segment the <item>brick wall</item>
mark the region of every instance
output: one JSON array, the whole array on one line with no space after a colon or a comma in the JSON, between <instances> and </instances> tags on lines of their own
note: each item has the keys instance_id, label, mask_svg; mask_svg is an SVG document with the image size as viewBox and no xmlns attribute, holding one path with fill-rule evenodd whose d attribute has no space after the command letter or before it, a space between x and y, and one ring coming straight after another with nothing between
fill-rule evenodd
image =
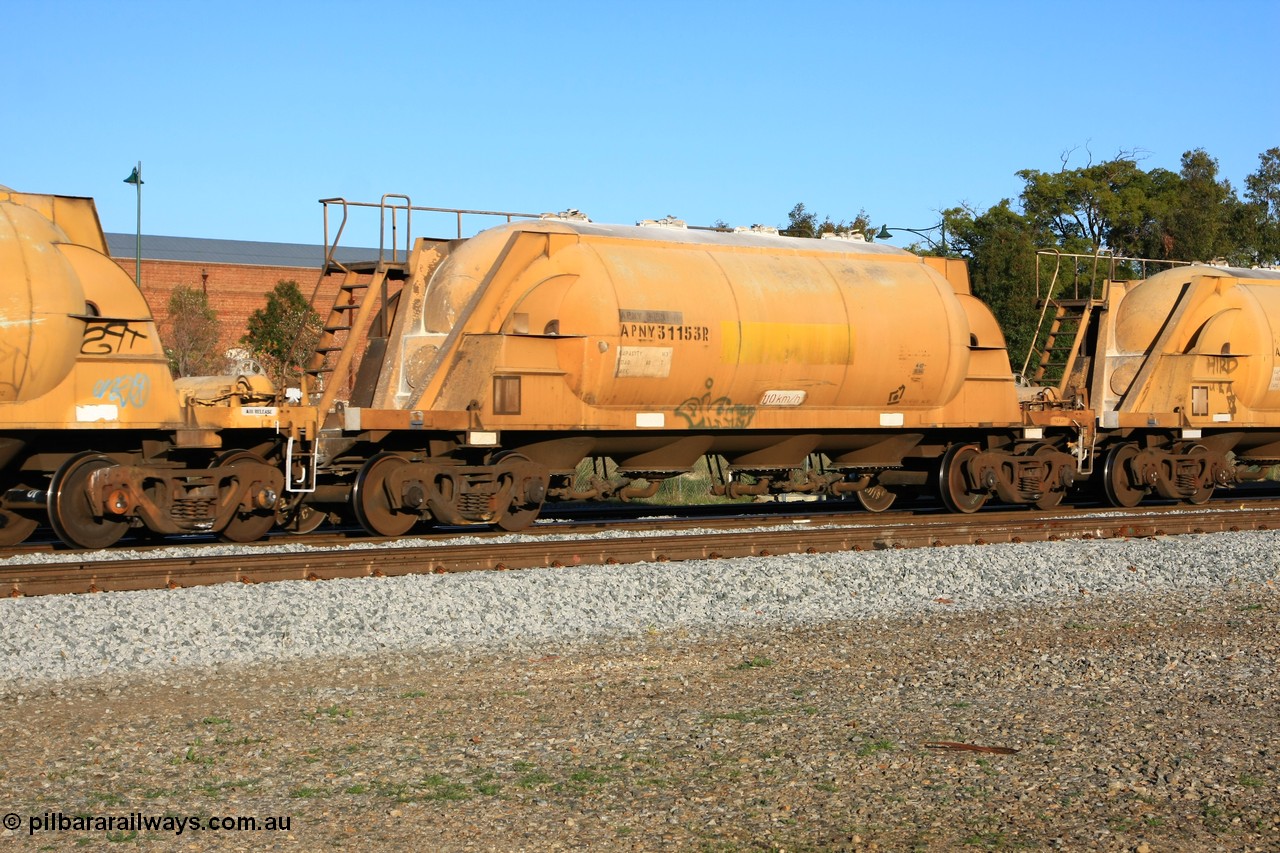
<instances>
[{"instance_id":1,"label":"brick wall","mask_svg":"<svg viewBox=\"0 0 1280 853\"><path fill-rule=\"evenodd\" d=\"M294 280L305 297L310 298L315 287L319 272L318 268L274 267L153 260L143 259L141 265L142 291L156 319L163 339L166 329L168 303L174 288L183 285L205 289L211 306L217 313L221 327L223 350L238 346L252 312L265 306L267 296L281 280ZM327 317L339 284L338 277L329 276L314 304L322 319ZM133 278L135 271L135 257L113 259Z\"/></svg>"}]
</instances>

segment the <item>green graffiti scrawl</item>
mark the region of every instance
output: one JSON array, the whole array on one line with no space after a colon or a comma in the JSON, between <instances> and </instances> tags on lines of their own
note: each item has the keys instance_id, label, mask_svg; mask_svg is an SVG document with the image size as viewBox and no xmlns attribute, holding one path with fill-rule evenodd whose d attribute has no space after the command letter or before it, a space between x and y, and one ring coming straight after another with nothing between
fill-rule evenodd
<instances>
[{"instance_id":1,"label":"green graffiti scrawl","mask_svg":"<svg viewBox=\"0 0 1280 853\"><path fill-rule=\"evenodd\" d=\"M757 409L752 405L736 404L727 396L712 398L713 379L709 378L706 381L706 392L699 396L691 397L684 401L675 408L674 413L685 420L690 428L705 429L740 429L749 426Z\"/></svg>"}]
</instances>

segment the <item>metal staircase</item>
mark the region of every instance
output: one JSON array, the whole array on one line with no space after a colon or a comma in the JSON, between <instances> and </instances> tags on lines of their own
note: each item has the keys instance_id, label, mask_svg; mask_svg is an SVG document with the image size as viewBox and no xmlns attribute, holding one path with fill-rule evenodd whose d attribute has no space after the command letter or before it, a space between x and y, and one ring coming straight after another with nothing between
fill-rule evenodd
<instances>
[{"instance_id":1,"label":"metal staircase","mask_svg":"<svg viewBox=\"0 0 1280 853\"><path fill-rule=\"evenodd\" d=\"M1039 385L1056 384L1060 397L1064 394L1088 331L1090 319L1094 309L1101 302L1093 299L1049 299L1045 301L1037 331L1036 340L1044 336L1042 346L1030 353L1023 369L1023 376L1027 375L1034 354L1035 368L1030 377L1031 382ZM1047 332L1043 331L1047 320L1048 324Z\"/></svg>"},{"instance_id":2,"label":"metal staircase","mask_svg":"<svg viewBox=\"0 0 1280 853\"><path fill-rule=\"evenodd\" d=\"M1109 281L1114 277L1116 258L1099 253L1092 255L1065 254L1054 250L1042 250L1036 254L1035 286L1041 309L1032 341L1019 374L1028 385L1053 388L1059 401L1077 397L1071 383L1083 386L1089 366L1087 358L1080 360L1092 325L1099 312L1106 308ZM1042 269L1042 260L1052 261L1052 272ZM1046 272L1048 279L1042 289Z\"/></svg>"},{"instance_id":3,"label":"metal staircase","mask_svg":"<svg viewBox=\"0 0 1280 853\"><path fill-rule=\"evenodd\" d=\"M407 264L380 261L372 264L349 264L332 271L344 273L328 316L324 322L311 359L304 369L310 387L323 392L317 406L321 412L327 412L332 406L340 389L344 387L344 377L351 368L362 343L366 341L375 317L388 302L392 282L403 282L407 272Z\"/></svg>"},{"instance_id":4,"label":"metal staircase","mask_svg":"<svg viewBox=\"0 0 1280 853\"><path fill-rule=\"evenodd\" d=\"M326 281L334 274L342 275L331 307L318 332L311 357L303 369L307 396L321 395L315 404L321 413L330 411L347 382L347 375L367 341L375 319L387 310L393 296L407 276L413 206L407 196L387 194L383 196L378 207L380 219L378 256L376 260L341 263L336 256L339 241L347 223L349 203L342 199L325 199L325 261L311 299L313 307ZM328 206L336 203L342 207L342 218L331 243L329 239ZM401 212L404 218L403 241L399 236ZM382 329L387 327L387 317L381 317ZM387 244L387 225L391 231L389 248Z\"/></svg>"}]
</instances>

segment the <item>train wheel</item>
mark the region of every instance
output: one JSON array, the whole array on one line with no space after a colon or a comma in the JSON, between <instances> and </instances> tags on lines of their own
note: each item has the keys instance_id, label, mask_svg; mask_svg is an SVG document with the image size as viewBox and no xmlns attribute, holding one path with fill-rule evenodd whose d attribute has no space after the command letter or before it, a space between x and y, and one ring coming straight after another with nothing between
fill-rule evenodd
<instances>
[{"instance_id":1,"label":"train wheel","mask_svg":"<svg viewBox=\"0 0 1280 853\"><path fill-rule=\"evenodd\" d=\"M0 547L10 547L25 541L38 526L38 521L9 510L0 510Z\"/></svg>"},{"instance_id":2,"label":"train wheel","mask_svg":"<svg viewBox=\"0 0 1280 853\"><path fill-rule=\"evenodd\" d=\"M1102 473L1103 487L1106 498L1112 506L1130 508L1137 506L1147 494L1147 490L1141 487L1132 486L1129 468L1129 464L1138 454L1138 448L1132 444L1122 444L1110 449L1105 460Z\"/></svg>"},{"instance_id":3,"label":"train wheel","mask_svg":"<svg viewBox=\"0 0 1280 853\"><path fill-rule=\"evenodd\" d=\"M1041 510L1048 510L1060 504L1066 493L1066 488L1056 487L1045 490L1039 500L1035 501L1034 505ZM1043 446L1036 451L1035 456L1040 457L1055 456L1057 452L1053 446Z\"/></svg>"},{"instance_id":4,"label":"train wheel","mask_svg":"<svg viewBox=\"0 0 1280 853\"><path fill-rule=\"evenodd\" d=\"M245 513L237 509L228 523L218 534L223 541L240 543L257 541L265 536L275 524L275 513L270 510ZM215 467L229 467L234 470L238 467L245 469L269 464L261 457L248 451L236 450L222 454L214 463Z\"/></svg>"},{"instance_id":5,"label":"train wheel","mask_svg":"<svg viewBox=\"0 0 1280 853\"><path fill-rule=\"evenodd\" d=\"M1187 499L1188 502L1195 505L1202 505L1208 502L1212 496L1215 490L1215 485L1212 483L1206 486L1202 485L1198 486L1192 494ZM1199 456L1208 454L1208 450L1204 447L1200 445L1196 445L1187 452L1191 455Z\"/></svg>"},{"instance_id":6,"label":"train wheel","mask_svg":"<svg viewBox=\"0 0 1280 853\"><path fill-rule=\"evenodd\" d=\"M385 488L388 475L396 468L403 464L403 459L391 453L379 453L370 459L361 469L352 488L350 502L357 520L368 533L381 536L399 536L408 532L419 520L418 513L401 511L398 505L393 503Z\"/></svg>"},{"instance_id":7,"label":"train wheel","mask_svg":"<svg viewBox=\"0 0 1280 853\"><path fill-rule=\"evenodd\" d=\"M85 451L73 457L63 464L53 476L48 490L47 507L51 527L62 542L74 548L91 549L106 548L118 541L129 528L129 520L97 515L87 493L88 480L95 471L117 465L111 458L90 451Z\"/></svg>"},{"instance_id":8,"label":"train wheel","mask_svg":"<svg viewBox=\"0 0 1280 853\"><path fill-rule=\"evenodd\" d=\"M953 445L942 457L939 469L939 492L945 506L952 512L969 513L975 512L985 504L988 496L984 493L970 491L964 474L964 465L979 453L978 446L971 444Z\"/></svg>"},{"instance_id":9,"label":"train wheel","mask_svg":"<svg viewBox=\"0 0 1280 853\"><path fill-rule=\"evenodd\" d=\"M894 504L897 498L897 494L877 482L854 493L859 503L865 510L875 513L884 512Z\"/></svg>"},{"instance_id":10,"label":"train wheel","mask_svg":"<svg viewBox=\"0 0 1280 853\"><path fill-rule=\"evenodd\" d=\"M497 527L510 532L524 530L534 522L540 513L549 483L549 477L521 478L523 485L512 495L511 504L497 522ZM495 460L495 465L501 467L505 464L515 468L518 475L521 468L532 464L524 455L516 453L509 453Z\"/></svg>"}]
</instances>

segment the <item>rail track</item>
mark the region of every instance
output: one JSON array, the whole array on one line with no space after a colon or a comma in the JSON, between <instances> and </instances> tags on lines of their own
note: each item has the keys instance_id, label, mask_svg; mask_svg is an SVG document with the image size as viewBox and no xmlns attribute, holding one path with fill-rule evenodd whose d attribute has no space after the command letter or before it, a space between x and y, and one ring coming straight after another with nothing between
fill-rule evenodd
<instances>
[{"instance_id":1,"label":"rail track","mask_svg":"<svg viewBox=\"0 0 1280 853\"><path fill-rule=\"evenodd\" d=\"M451 537L424 539L418 544L344 540L333 536L323 549L312 536L292 550L241 548L236 554L214 553L206 547L160 548L123 558L95 554L56 563L35 562L0 566L0 595L19 596L188 587L224 583L258 583L289 580L318 580L415 574L619 564L862 550L1082 539L1137 538L1280 528L1280 499L1214 503L1206 507L1167 506L1124 511L1077 508L1032 514L1024 510L982 512L978 515L829 513L721 519L643 519L632 535L615 529L607 536L598 533L604 522L582 521L565 525L542 525L534 535L459 544Z\"/></svg>"}]
</instances>

